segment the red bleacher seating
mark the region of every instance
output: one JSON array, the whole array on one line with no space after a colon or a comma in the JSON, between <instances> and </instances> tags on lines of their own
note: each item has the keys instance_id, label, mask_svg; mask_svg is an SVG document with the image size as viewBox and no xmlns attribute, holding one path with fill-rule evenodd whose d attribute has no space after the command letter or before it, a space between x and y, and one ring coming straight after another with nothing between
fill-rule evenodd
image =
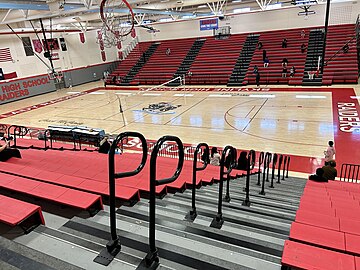
<instances>
[{"instance_id":1,"label":"red bleacher seating","mask_svg":"<svg viewBox=\"0 0 360 270\"><path fill-rule=\"evenodd\" d=\"M307 269L340 270L355 270L355 261L354 256L321 248L292 241L286 239L283 252L282 261L282 265L290 267L294 267L296 269Z\"/></svg>"},{"instance_id":2,"label":"red bleacher seating","mask_svg":"<svg viewBox=\"0 0 360 270\"><path fill-rule=\"evenodd\" d=\"M257 65L261 76L260 80L260 84L286 84L301 85L303 77L306 57L306 52L301 54L301 46L303 42L307 46L310 29L304 29L306 34L305 38L301 38L301 29L291 29L287 30L282 30L257 33L260 34L259 41L263 43L263 48L260 50L256 49L248 70L246 80L248 84L255 84L255 75L253 72L254 66ZM288 61L287 71L288 73L286 78L282 78L282 59L287 57ZM265 49L270 62L268 67L264 69L263 62L263 50ZM296 70L294 77L290 79L289 74L291 66L294 66ZM284 37L288 40L287 48L282 48L282 41Z\"/></svg>"},{"instance_id":3,"label":"red bleacher seating","mask_svg":"<svg viewBox=\"0 0 360 270\"><path fill-rule=\"evenodd\" d=\"M9 190L13 192L17 192L47 200L64 205L88 211L95 211L102 210L103 208L101 197L97 195L85 192L51 184L25 178L8 174L0 173L0 187L3 189ZM19 172L20 174L24 173L24 170ZM29 173L25 173L25 174L29 176ZM38 170L39 173L42 172Z\"/></svg>"},{"instance_id":4,"label":"red bleacher seating","mask_svg":"<svg viewBox=\"0 0 360 270\"><path fill-rule=\"evenodd\" d=\"M35 205L25 202L21 201L1 195L0 196L0 222L4 223L10 226L14 226L21 225L28 221L32 221L31 222L30 226L35 226L41 224L45 224L45 222L41 210L40 206ZM29 225L26 226L29 227Z\"/></svg>"},{"instance_id":5,"label":"red bleacher seating","mask_svg":"<svg viewBox=\"0 0 360 270\"><path fill-rule=\"evenodd\" d=\"M353 42L349 43L349 49L347 53L345 53L342 51L330 61L328 63L324 68L323 82L324 84L341 83L357 83L358 81L357 49L356 48L356 38ZM327 39L326 52L325 57L325 61L329 60L337 51L342 49L342 48L355 34L355 24L347 24L343 25L329 26L328 30Z\"/></svg>"}]
</instances>

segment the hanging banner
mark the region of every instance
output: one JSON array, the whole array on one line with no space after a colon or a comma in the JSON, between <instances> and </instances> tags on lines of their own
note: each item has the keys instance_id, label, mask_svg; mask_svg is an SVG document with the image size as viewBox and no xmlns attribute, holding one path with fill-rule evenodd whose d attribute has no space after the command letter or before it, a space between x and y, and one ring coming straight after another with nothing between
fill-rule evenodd
<instances>
[{"instance_id":1,"label":"hanging banner","mask_svg":"<svg viewBox=\"0 0 360 270\"><path fill-rule=\"evenodd\" d=\"M218 18L214 18L212 19L208 19L200 20L200 31L216 29L218 29Z\"/></svg>"},{"instance_id":2,"label":"hanging banner","mask_svg":"<svg viewBox=\"0 0 360 270\"><path fill-rule=\"evenodd\" d=\"M136 32L134 27L131 32L131 37L135 38L136 36Z\"/></svg>"},{"instance_id":3,"label":"hanging banner","mask_svg":"<svg viewBox=\"0 0 360 270\"><path fill-rule=\"evenodd\" d=\"M67 51L67 47L65 41L65 39L63 38L59 38L60 42L61 50L63 51Z\"/></svg>"},{"instance_id":4,"label":"hanging banner","mask_svg":"<svg viewBox=\"0 0 360 270\"><path fill-rule=\"evenodd\" d=\"M43 48L42 44L40 40L32 40L33 45L35 52L40 53L42 52Z\"/></svg>"},{"instance_id":5,"label":"hanging banner","mask_svg":"<svg viewBox=\"0 0 360 270\"><path fill-rule=\"evenodd\" d=\"M84 33L80 32L82 33L79 33L81 43L85 43L85 37Z\"/></svg>"},{"instance_id":6,"label":"hanging banner","mask_svg":"<svg viewBox=\"0 0 360 270\"><path fill-rule=\"evenodd\" d=\"M101 40L102 38L102 31L100 30L97 31L98 39Z\"/></svg>"},{"instance_id":7,"label":"hanging banner","mask_svg":"<svg viewBox=\"0 0 360 270\"><path fill-rule=\"evenodd\" d=\"M123 58L123 52L122 51L118 51L118 58L121 59Z\"/></svg>"},{"instance_id":8,"label":"hanging banner","mask_svg":"<svg viewBox=\"0 0 360 270\"><path fill-rule=\"evenodd\" d=\"M59 60L60 58L59 57L59 53L55 52L52 52L51 55L51 59L54 60Z\"/></svg>"},{"instance_id":9,"label":"hanging banner","mask_svg":"<svg viewBox=\"0 0 360 270\"><path fill-rule=\"evenodd\" d=\"M100 50L103 51L104 49L104 42L101 38L99 41Z\"/></svg>"},{"instance_id":10,"label":"hanging banner","mask_svg":"<svg viewBox=\"0 0 360 270\"><path fill-rule=\"evenodd\" d=\"M106 55L105 51L101 51L102 60L105 62L106 60Z\"/></svg>"}]
</instances>

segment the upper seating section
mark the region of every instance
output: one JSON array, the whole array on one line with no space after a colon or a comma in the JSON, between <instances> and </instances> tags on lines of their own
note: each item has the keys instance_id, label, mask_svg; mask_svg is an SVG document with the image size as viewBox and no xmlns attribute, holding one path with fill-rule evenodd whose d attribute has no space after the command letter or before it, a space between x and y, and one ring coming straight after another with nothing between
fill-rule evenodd
<instances>
[{"instance_id":1,"label":"upper seating section","mask_svg":"<svg viewBox=\"0 0 360 270\"><path fill-rule=\"evenodd\" d=\"M115 70L110 74L106 80L106 84L110 84L115 85L120 84L122 79L126 76L131 69L139 60L142 55L143 52L146 51L151 44L151 42L142 42L144 43L139 43L131 52L127 57L126 59L122 60Z\"/></svg>"},{"instance_id":2,"label":"upper seating section","mask_svg":"<svg viewBox=\"0 0 360 270\"><path fill-rule=\"evenodd\" d=\"M232 35L227 39L215 39L215 37L207 37L205 42L189 71L193 74L186 80L190 84L226 84L231 74L237 60L239 56L247 35L241 34L243 35Z\"/></svg>"},{"instance_id":3,"label":"upper seating section","mask_svg":"<svg viewBox=\"0 0 360 270\"><path fill-rule=\"evenodd\" d=\"M190 49L196 39L194 37L189 39L182 39L161 41L159 46L140 71L136 76L134 80L138 80L142 84L161 84L172 79L173 76L181 64L183 60L186 56ZM169 53L166 51L169 50Z\"/></svg>"},{"instance_id":4,"label":"upper seating section","mask_svg":"<svg viewBox=\"0 0 360 270\"><path fill-rule=\"evenodd\" d=\"M355 25L353 24L346 25L330 26L328 31L327 38L326 52L325 57L325 61L329 61L325 67L324 65L324 72L323 83L329 82L327 84L336 83L357 83L358 77L357 53L356 44L356 39L349 43L349 48L347 53L342 50L343 46L355 36ZM338 52L336 56L333 55ZM331 56L333 58L330 60Z\"/></svg>"},{"instance_id":5,"label":"upper seating section","mask_svg":"<svg viewBox=\"0 0 360 270\"><path fill-rule=\"evenodd\" d=\"M254 66L257 66L260 73L260 84L286 84L290 83L290 80L296 80L301 84L303 76L306 57L306 52L302 53L301 50L301 45L304 43L307 47L310 29L304 29L305 33L304 37L300 36L303 29L296 29L273 31L257 33L260 35L259 40L263 46L261 50L256 49L247 73L247 78L248 84L255 84ZM282 78L282 62L285 57L288 61L287 70L287 76ZM266 54L269 60L269 66L265 69L263 59L263 50L266 50ZM293 78L290 78L289 74L291 66L295 66L295 74ZM287 47L282 49L282 42L285 37L287 40Z\"/></svg>"}]
</instances>

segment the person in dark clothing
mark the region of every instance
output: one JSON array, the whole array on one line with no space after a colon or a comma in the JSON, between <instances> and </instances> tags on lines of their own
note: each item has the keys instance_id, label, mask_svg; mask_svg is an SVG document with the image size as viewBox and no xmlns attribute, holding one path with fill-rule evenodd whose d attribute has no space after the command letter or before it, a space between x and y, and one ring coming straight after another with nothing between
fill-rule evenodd
<instances>
[{"instance_id":1,"label":"person in dark clothing","mask_svg":"<svg viewBox=\"0 0 360 270\"><path fill-rule=\"evenodd\" d=\"M342 49L344 53L347 53L349 50L349 45L347 44L345 44Z\"/></svg>"},{"instance_id":2,"label":"person in dark clothing","mask_svg":"<svg viewBox=\"0 0 360 270\"><path fill-rule=\"evenodd\" d=\"M290 75L289 73L290 77L294 77L296 70L294 66L292 66L290 70Z\"/></svg>"},{"instance_id":3,"label":"person in dark clothing","mask_svg":"<svg viewBox=\"0 0 360 270\"><path fill-rule=\"evenodd\" d=\"M335 180L335 177L337 177L337 171L335 167L336 167L336 162L334 160L330 160L328 165L322 167L322 168L324 171L323 177L328 180Z\"/></svg>"},{"instance_id":4,"label":"person in dark clothing","mask_svg":"<svg viewBox=\"0 0 360 270\"><path fill-rule=\"evenodd\" d=\"M284 68L283 66L282 72L282 76L283 78L287 77L287 70L286 65Z\"/></svg>"},{"instance_id":5,"label":"person in dark clothing","mask_svg":"<svg viewBox=\"0 0 360 270\"><path fill-rule=\"evenodd\" d=\"M302 42L301 48L301 52L304 53L305 53L306 49L306 45L303 43Z\"/></svg>"},{"instance_id":6,"label":"person in dark clothing","mask_svg":"<svg viewBox=\"0 0 360 270\"><path fill-rule=\"evenodd\" d=\"M113 76L112 81L113 84L116 84L116 81L117 77L115 76Z\"/></svg>"},{"instance_id":7,"label":"person in dark clothing","mask_svg":"<svg viewBox=\"0 0 360 270\"><path fill-rule=\"evenodd\" d=\"M258 66L256 65L255 64L253 73L256 74L258 73Z\"/></svg>"},{"instance_id":8,"label":"person in dark clothing","mask_svg":"<svg viewBox=\"0 0 360 270\"><path fill-rule=\"evenodd\" d=\"M324 170L321 168L317 168L316 173L315 175L311 175L309 176L309 180L311 180L319 182L328 182L328 180L323 176L324 174Z\"/></svg>"},{"instance_id":9,"label":"person in dark clothing","mask_svg":"<svg viewBox=\"0 0 360 270\"><path fill-rule=\"evenodd\" d=\"M100 146L98 150L99 153L107 154L109 152L111 144L110 146L110 144L108 140L108 138L109 137L105 136L100 143Z\"/></svg>"},{"instance_id":10,"label":"person in dark clothing","mask_svg":"<svg viewBox=\"0 0 360 270\"><path fill-rule=\"evenodd\" d=\"M21 154L19 150L15 148L10 148L9 145L9 141L5 140L5 144L1 146L0 147L0 161L2 162L6 161L12 157L21 158Z\"/></svg>"},{"instance_id":11,"label":"person in dark clothing","mask_svg":"<svg viewBox=\"0 0 360 270\"><path fill-rule=\"evenodd\" d=\"M260 40L257 45L259 51L260 50L261 50L263 46L262 42Z\"/></svg>"},{"instance_id":12,"label":"person in dark clothing","mask_svg":"<svg viewBox=\"0 0 360 270\"><path fill-rule=\"evenodd\" d=\"M238 159L237 165L237 169L242 170L247 170L248 162L247 157L247 153L246 151L242 151L240 154L239 158Z\"/></svg>"},{"instance_id":13,"label":"person in dark clothing","mask_svg":"<svg viewBox=\"0 0 360 270\"><path fill-rule=\"evenodd\" d=\"M282 48L287 48L287 40L285 37L282 42Z\"/></svg>"},{"instance_id":14,"label":"person in dark clothing","mask_svg":"<svg viewBox=\"0 0 360 270\"><path fill-rule=\"evenodd\" d=\"M257 72L256 75L256 84L259 88L260 84L260 72Z\"/></svg>"},{"instance_id":15,"label":"person in dark clothing","mask_svg":"<svg viewBox=\"0 0 360 270\"><path fill-rule=\"evenodd\" d=\"M282 63L282 67L285 68L287 67L288 63L288 59L287 58L283 58Z\"/></svg>"},{"instance_id":16,"label":"person in dark clothing","mask_svg":"<svg viewBox=\"0 0 360 270\"><path fill-rule=\"evenodd\" d=\"M143 52L142 57L142 61L145 62L146 62L146 56L145 52Z\"/></svg>"},{"instance_id":17,"label":"person in dark clothing","mask_svg":"<svg viewBox=\"0 0 360 270\"><path fill-rule=\"evenodd\" d=\"M263 62L267 56L267 53L265 49L263 51Z\"/></svg>"}]
</instances>

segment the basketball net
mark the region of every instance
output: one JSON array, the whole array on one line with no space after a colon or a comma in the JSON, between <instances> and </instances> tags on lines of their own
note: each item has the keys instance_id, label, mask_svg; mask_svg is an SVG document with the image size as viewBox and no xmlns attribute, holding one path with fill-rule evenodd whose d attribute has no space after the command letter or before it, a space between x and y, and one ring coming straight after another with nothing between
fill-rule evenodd
<instances>
[{"instance_id":1,"label":"basketball net","mask_svg":"<svg viewBox=\"0 0 360 270\"><path fill-rule=\"evenodd\" d=\"M100 15L103 25L101 29L102 35L102 39L105 47L113 47L118 45L118 43L126 39L126 38L132 31L135 23L133 10L129 4L126 0L102 0L100 7ZM99 44L99 37L97 41Z\"/></svg>"}]
</instances>

